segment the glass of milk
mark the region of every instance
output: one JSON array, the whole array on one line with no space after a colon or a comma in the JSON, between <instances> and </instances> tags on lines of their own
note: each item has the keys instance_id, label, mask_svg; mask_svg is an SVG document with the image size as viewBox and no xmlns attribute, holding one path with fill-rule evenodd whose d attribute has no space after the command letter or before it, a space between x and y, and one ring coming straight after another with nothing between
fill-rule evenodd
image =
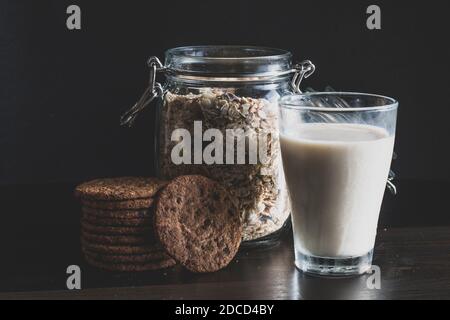
<instances>
[{"instance_id":1,"label":"glass of milk","mask_svg":"<svg viewBox=\"0 0 450 320\"><path fill-rule=\"evenodd\" d=\"M388 177L393 152L398 104L394 99L378 95L336 92L320 92L286 96L280 100L280 140L284 171L291 200L295 253L295 264L302 272L330 276L342 276L363 274L371 268L372 259L379 215Z\"/></svg>"}]
</instances>

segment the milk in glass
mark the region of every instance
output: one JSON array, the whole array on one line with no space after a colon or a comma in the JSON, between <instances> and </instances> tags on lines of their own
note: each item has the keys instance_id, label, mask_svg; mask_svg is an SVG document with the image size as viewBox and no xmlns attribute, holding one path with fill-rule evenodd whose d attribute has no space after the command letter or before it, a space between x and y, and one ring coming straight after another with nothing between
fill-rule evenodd
<instances>
[{"instance_id":1,"label":"milk in glass","mask_svg":"<svg viewBox=\"0 0 450 320\"><path fill-rule=\"evenodd\" d=\"M282 134L280 138L284 169L292 205L292 219L294 226L294 239L297 250L302 254L321 257L355 257L365 255L374 248L378 219L393 152L394 136L390 136L385 129L364 124L326 123L316 123L314 124L304 124L292 135Z\"/></svg>"}]
</instances>

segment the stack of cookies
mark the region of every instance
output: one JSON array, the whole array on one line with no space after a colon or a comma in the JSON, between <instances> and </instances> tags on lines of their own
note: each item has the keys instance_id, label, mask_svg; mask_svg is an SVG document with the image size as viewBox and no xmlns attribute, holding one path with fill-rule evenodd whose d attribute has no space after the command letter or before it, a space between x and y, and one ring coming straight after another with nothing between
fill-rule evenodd
<instances>
[{"instance_id":1,"label":"stack of cookies","mask_svg":"<svg viewBox=\"0 0 450 320\"><path fill-rule=\"evenodd\" d=\"M176 263L166 252L156 239L153 226L154 216L154 197L165 184L163 181L153 178L124 177L120 178L100 179L81 184L77 187L75 192L82 205L81 232L81 238L82 248L86 261L93 266L110 271L119 271L126 272L156 270L172 266Z\"/></svg>"}]
</instances>

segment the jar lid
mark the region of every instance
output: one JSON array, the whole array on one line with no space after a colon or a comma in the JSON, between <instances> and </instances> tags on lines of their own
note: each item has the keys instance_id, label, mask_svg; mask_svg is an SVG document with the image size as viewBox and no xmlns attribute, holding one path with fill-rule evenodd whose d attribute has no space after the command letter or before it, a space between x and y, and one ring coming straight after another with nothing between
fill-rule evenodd
<instances>
[{"instance_id":1,"label":"jar lid","mask_svg":"<svg viewBox=\"0 0 450 320\"><path fill-rule=\"evenodd\" d=\"M251 46L234 46L220 45L218 46L191 46L174 48L167 51L165 57L165 71L177 76L196 77L221 78L241 80L253 77L260 79L262 77L278 77L296 72L292 64L292 53L281 49Z\"/></svg>"}]
</instances>

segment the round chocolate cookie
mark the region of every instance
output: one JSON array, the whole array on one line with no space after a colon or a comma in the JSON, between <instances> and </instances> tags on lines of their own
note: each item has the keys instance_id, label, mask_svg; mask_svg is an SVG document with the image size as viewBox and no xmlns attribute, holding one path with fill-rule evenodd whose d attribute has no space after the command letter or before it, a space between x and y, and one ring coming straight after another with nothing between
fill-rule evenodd
<instances>
[{"instance_id":1,"label":"round chocolate cookie","mask_svg":"<svg viewBox=\"0 0 450 320\"><path fill-rule=\"evenodd\" d=\"M97 179L81 184L76 187L75 194L83 199L115 201L148 198L154 196L165 183L159 179L150 177L146 178L142 177L121 177L119 178L113 178Z\"/></svg>"},{"instance_id":2,"label":"round chocolate cookie","mask_svg":"<svg viewBox=\"0 0 450 320\"><path fill-rule=\"evenodd\" d=\"M88 263L93 266L106 271L117 272L138 272L151 271L163 269L171 267L177 264L176 263L175 260L171 259L171 258L163 260L141 263L143 264L138 264L134 263L130 264L122 263L110 263L96 260L89 256L85 255L85 258Z\"/></svg>"},{"instance_id":3,"label":"round chocolate cookie","mask_svg":"<svg viewBox=\"0 0 450 320\"><path fill-rule=\"evenodd\" d=\"M87 216L102 218L113 219L143 219L148 218L152 219L153 215L153 210L149 209L137 210L109 210L95 209L84 206L82 208L82 212Z\"/></svg>"},{"instance_id":4,"label":"round chocolate cookie","mask_svg":"<svg viewBox=\"0 0 450 320\"><path fill-rule=\"evenodd\" d=\"M165 187L160 193L157 201L155 213L155 229L156 235L168 253L178 262L193 272L213 272L225 267L229 264L237 252L241 241L242 233L242 225L238 208L235 202L224 188L219 183L202 176L195 175L191 176L183 176L176 178Z\"/></svg>"},{"instance_id":5,"label":"round chocolate cookie","mask_svg":"<svg viewBox=\"0 0 450 320\"><path fill-rule=\"evenodd\" d=\"M93 209L108 210L114 211L119 210L137 210L141 211L144 210L148 210L153 204L154 200L151 198L136 199L132 200L112 201L104 201L85 199L83 198L80 200L83 206Z\"/></svg>"},{"instance_id":6,"label":"round chocolate cookie","mask_svg":"<svg viewBox=\"0 0 450 320\"><path fill-rule=\"evenodd\" d=\"M149 242L154 241L154 235L143 235L125 236L121 236L113 235L115 236L105 235L96 235L82 230L81 234L82 238L86 240L87 242L96 244L115 245L135 245L148 244Z\"/></svg>"},{"instance_id":7,"label":"round chocolate cookie","mask_svg":"<svg viewBox=\"0 0 450 320\"><path fill-rule=\"evenodd\" d=\"M89 257L97 261L111 263L145 263L171 259L162 249L151 253L131 255L118 255L102 254L84 249L83 250L84 255Z\"/></svg>"},{"instance_id":8,"label":"round chocolate cookie","mask_svg":"<svg viewBox=\"0 0 450 320\"><path fill-rule=\"evenodd\" d=\"M133 235L148 235L154 234L153 227L147 226L149 227L124 227L102 226L94 225L85 219L83 218L81 221L81 229L92 234L103 235L126 235L124 236Z\"/></svg>"},{"instance_id":9,"label":"round chocolate cookie","mask_svg":"<svg viewBox=\"0 0 450 320\"><path fill-rule=\"evenodd\" d=\"M101 226L124 227L151 227L153 223L153 218L146 218L126 219L102 218L85 214L84 213L83 219L90 224L96 226Z\"/></svg>"},{"instance_id":10,"label":"round chocolate cookie","mask_svg":"<svg viewBox=\"0 0 450 320\"><path fill-rule=\"evenodd\" d=\"M81 237L81 241L82 247L90 252L96 252L101 254L120 255L134 255L154 253L164 249L159 245L154 244L140 245L108 245L104 244L92 243Z\"/></svg>"}]
</instances>

